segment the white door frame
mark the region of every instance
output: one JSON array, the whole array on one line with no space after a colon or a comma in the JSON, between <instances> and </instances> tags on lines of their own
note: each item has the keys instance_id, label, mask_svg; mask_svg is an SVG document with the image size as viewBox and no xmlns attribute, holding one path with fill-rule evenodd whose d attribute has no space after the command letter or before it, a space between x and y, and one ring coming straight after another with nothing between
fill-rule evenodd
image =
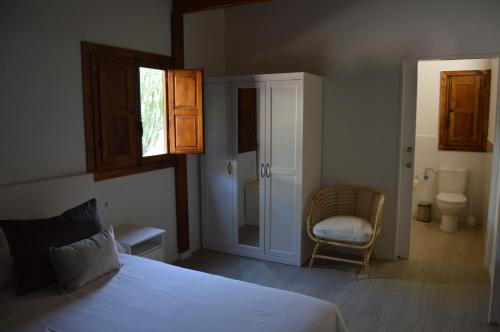
<instances>
[{"instance_id":1,"label":"white door frame","mask_svg":"<svg viewBox=\"0 0 500 332\"><path fill-rule=\"evenodd\" d=\"M395 248L396 256L404 258L409 258L410 246L411 220L411 216L413 185L413 173L416 121L417 85L418 59L407 59L402 62L402 66L401 113L400 112L399 159L398 190L396 200L397 205L396 218ZM411 153L406 149L412 148ZM407 164L410 165L409 169Z\"/></svg>"},{"instance_id":2,"label":"white door frame","mask_svg":"<svg viewBox=\"0 0 500 332\"><path fill-rule=\"evenodd\" d=\"M413 187L413 174L416 120L418 61L427 60L452 60L467 59L500 58L500 54L489 54L485 55L446 56L438 57L421 57L402 60L402 77L400 124L399 146L399 168L396 204L396 213L395 252L398 257L408 258L410 253L411 215ZM490 197L488 214L487 233L484 266L489 269L491 281L490 304L488 316L489 322L500 323L500 240L496 241L498 230L497 226L499 218L500 200L500 108L500 83L497 102L495 137L490 185ZM491 254L495 255L495 264L491 264ZM412 151L407 151L409 146ZM492 248L494 242L496 246Z\"/></svg>"}]
</instances>

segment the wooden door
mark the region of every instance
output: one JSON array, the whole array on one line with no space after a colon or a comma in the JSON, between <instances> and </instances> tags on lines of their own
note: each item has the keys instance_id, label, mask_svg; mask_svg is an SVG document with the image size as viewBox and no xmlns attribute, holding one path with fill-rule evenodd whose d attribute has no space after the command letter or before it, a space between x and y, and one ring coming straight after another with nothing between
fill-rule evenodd
<instances>
[{"instance_id":1,"label":"wooden door","mask_svg":"<svg viewBox=\"0 0 500 332\"><path fill-rule=\"evenodd\" d=\"M301 218L298 203L298 191L299 143L300 118L302 103L302 81L293 80L289 81L275 81L267 83L266 108L266 232L265 237L266 241L265 254L273 256L293 260L298 253L297 232L297 218Z\"/></svg>"},{"instance_id":2,"label":"wooden door","mask_svg":"<svg viewBox=\"0 0 500 332\"><path fill-rule=\"evenodd\" d=\"M168 70L168 107L169 129L169 153L174 154L202 154L204 151L203 128L203 95L202 70L177 70Z\"/></svg>"},{"instance_id":3,"label":"wooden door","mask_svg":"<svg viewBox=\"0 0 500 332\"><path fill-rule=\"evenodd\" d=\"M233 246L233 213L234 207L233 198L235 187L235 177L233 169L234 158L233 153L234 146L233 121L230 110L230 94L229 87L225 84L205 84L206 122L205 132L206 146L206 153L202 157L202 197L203 237L203 247L212 249L229 248Z\"/></svg>"},{"instance_id":4,"label":"wooden door","mask_svg":"<svg viewBox=\"0 0 500 332\"><path fill-rule=\"evenodd\" d=\"M439 150L474 151L486 151L487 145L488 123L490 92L491 70L478 71L449 71L441 72L440 126Z\"/></svg>"}]
</instances>

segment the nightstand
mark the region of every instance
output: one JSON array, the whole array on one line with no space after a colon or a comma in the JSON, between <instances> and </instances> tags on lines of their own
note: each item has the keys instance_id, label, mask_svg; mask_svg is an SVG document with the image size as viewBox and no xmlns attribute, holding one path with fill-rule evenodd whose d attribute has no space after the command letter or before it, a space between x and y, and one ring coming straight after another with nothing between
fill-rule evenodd
<instances>
[{"instance_id":1,"label":"nightstand","mask_svg":"<svg viewBox=\"0 0 500 332\"><path fill-rule=\"evenodd\" d=\"M164 262L164 254L165 230L156 228L132 224L127 224L122 226L117 226L114 230L115 238L125 249L130 254Z\"/></svg>"}]
</instances>

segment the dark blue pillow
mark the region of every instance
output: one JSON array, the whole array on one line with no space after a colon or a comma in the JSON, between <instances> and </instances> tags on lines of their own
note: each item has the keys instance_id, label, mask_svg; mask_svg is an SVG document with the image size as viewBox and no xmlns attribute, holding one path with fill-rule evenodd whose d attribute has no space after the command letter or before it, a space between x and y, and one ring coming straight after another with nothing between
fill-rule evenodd
<instances>
[{"instance_id":1,"label":"dark blue pillow","mask_svg":"<svg viewBox=\"0 0 500 332\"><path fill-rule=\"evenodd\" d=\"M6 220L0 221L0 226L3 230L8 243L16 272L16 294L21 295L36 290L56 281L56 275L49 257L49 247L61 247L90 237L100 232L102 228L97 209L96 200L94 199L69 210L58 216L46 219L32 220Z\"/></svg>"}]
</instances>

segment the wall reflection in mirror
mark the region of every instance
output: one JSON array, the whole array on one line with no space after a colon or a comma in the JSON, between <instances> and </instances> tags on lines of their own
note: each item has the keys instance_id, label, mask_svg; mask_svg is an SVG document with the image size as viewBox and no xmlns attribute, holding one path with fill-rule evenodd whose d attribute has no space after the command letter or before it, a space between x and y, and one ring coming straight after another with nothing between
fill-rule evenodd
<instances>
[{"instance_id":1,"label":"wall reflection in mirror","mask_svg":"<svg viewBox=\"0 0 500 332\"><path fill-rule=\"evenodd\" d=\"M259 159L258 104L258 94L257 88L237 88L238 144L237 149L238 161L237 159L238 168L238 242L243 245L259 247L259 229L260 225L259 206Z\"/></svg>"}]
</instances>

